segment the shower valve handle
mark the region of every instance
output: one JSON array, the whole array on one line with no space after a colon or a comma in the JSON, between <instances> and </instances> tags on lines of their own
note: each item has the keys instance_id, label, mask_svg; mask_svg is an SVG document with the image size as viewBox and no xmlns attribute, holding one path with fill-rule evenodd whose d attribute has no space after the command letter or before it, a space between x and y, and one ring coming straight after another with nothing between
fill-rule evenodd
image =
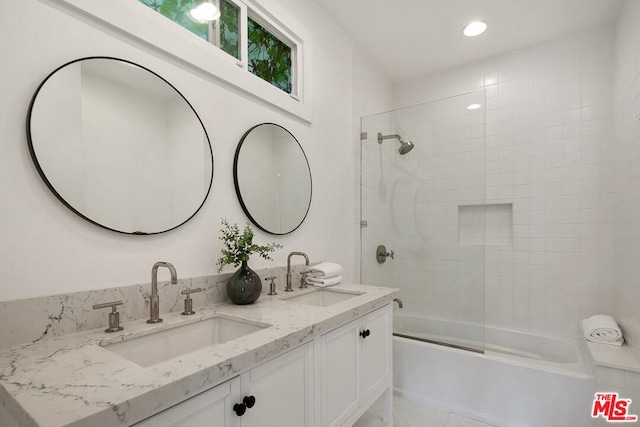
<instances>
[{"instance_id":1,"label":"shower valve handle","mask_svg":"<svg viewBox=\"0 0 640 427\"><path fill-rule=\"evenodd\" d=\"M392 250L388 252L387 251L386 247L383 245L379 245L376 250L376 256L377 262L381 264L385 262L386 262L387 257L388 258L394 259L395 254L396 253Z\"/></svg>"}]
</instances>

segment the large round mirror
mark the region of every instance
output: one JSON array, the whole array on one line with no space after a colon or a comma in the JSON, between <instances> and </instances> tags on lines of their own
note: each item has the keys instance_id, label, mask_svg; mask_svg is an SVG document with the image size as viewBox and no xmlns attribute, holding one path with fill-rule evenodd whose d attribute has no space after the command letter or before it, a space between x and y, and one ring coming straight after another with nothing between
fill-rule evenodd
<instances>
[{"instance_id":1,"label":"large round mirror","mask_svg":"<svg viewBox=\"0 0 640 427\"><path fill-rule=\"evenodd\" d=\"M304 151L294 136L286 129L276 124L265 123L254 126L245 133L238 145L234 161L234 177L236 192L245 213L258 228L272 234L288 234L298 228L304 220L310 207L312 192L312 184L310 168Z\"/></svg>"},{"instance_id":2,"label":"large round mirror","mask_svg":"<svg viewBox=\"0 0 640 427\"><path fill-rule=\"evenodd\" d=\"M133 234L156 234L178 227L193 217L202 206L209 193L213 177L213 155L207 134L198 115L186 99L170 83L151 71L128 61L103 57L92 57L77 60L61 66L48 76L37 90L31 102L27 122L29 149L38 171L52 192L71 210L92 223L117 232Z\"/></svg>"}]
</instances>

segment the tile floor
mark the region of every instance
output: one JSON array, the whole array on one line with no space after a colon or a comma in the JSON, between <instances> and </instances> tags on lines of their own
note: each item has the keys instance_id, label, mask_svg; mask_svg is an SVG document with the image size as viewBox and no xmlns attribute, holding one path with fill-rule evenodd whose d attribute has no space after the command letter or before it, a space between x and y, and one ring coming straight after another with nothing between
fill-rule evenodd
<instances>
[{"instance_id":1,"label":"tile floor","mask_svg":"<svg viewBox=\"0 0 640 427\"><path fill-rule=\"evenodd\" d=\"M394 427L491 427L491 425L459 416L459 415L441 410L394 396ZM354 427L374 427L385 426L381 422L383 411L381 401L374 403L371 408Z\"/></svg>"}]
</instances>

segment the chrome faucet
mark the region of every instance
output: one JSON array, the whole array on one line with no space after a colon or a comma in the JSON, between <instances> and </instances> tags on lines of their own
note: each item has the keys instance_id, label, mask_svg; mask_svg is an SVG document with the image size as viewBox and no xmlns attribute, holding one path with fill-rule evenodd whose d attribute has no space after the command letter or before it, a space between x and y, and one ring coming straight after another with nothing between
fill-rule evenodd
<instances>
[{"instance_id":1,"label":"chrome faucet","mask_svg":"<svg viewBox=\"0 0 640 427\"><path fill-rule=\"evenodd\" d=\"M292 292L293 290L292 286L291 263L291 257L297 255L302 256L305 258L306 264L305 264L308 268L309 264L309 257L303 252L292 252L288 255L287 262L287 273L286 286L284 290L286 292Z\"/></svg>"},{"instance_id":2,"label":"chrome faucet","mask_svg":"<svg viewBox=\"0 0 640 427\"><path fill-rule=\"evenodd\" d=\"M152 282L151 286L150 307L150 318L146 323L158 323L163 321L159 316L159 300L157 284L157 271L159 267L164 267L168 268L171 274L171 284L177 284L177 276L175 267L171 263L165 262L156 262L152 269Z\"/></svg>"}]
</instances>

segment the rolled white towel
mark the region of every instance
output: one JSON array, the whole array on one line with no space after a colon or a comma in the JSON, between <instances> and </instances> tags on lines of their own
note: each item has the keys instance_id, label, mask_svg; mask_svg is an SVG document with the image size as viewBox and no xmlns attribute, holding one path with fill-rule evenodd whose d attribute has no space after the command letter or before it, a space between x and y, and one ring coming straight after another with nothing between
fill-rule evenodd
<instances>
[{"instance_id":1,"label":"rolled white towel","mask_svg":"<svg viewBox=\"0 0 640 427\"><path fill-rule=\"evenodd\" d=\"M326 278L339 276L343 272L343 267L339 264L328 262L322 262L307 269L308 277L321 278Z\"/></svg>"},{"instance_id":2,"label":"rolled white towel","mask_svg":"<svg viewBox=\"0 0 640 427\"><path fill-rule=\"evenodd\" d=\"M582 326L584 333L586 339L592 342L620 346L624 343L622 332L615 320L611 316L601 315L595 315L582 321Z\"/></svg>"},{"instance_id":3,"label":"rolled white towel","mask_svg":"<svg viewBox=\"0 0 640 427\"><path fill-rule=\"evenodd\" d=\"M336 277L324 278L307 277L306 282L309 285L320 287L326 287L336 285L342 281L343 277L341 276L334 276Z\"/></svg>"}]
</instances>

